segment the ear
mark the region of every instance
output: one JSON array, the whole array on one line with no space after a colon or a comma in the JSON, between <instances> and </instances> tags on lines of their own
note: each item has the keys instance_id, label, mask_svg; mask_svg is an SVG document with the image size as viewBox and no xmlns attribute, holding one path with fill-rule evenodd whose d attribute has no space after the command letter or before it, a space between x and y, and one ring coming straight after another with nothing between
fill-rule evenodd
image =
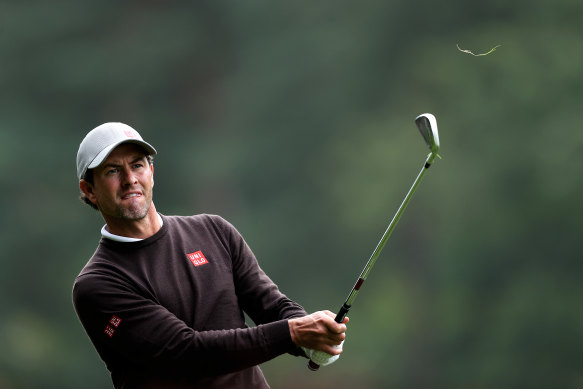
<instances>
[{"instance_id":1,"label":"ear","mask_svg":"<svg viewBox=\"0 0 583 389\"><path fill-rule=\"evenodd\" d=\"M96 201L96 197L94 191L93 185L87 181L83 179L82 178L79 182L79 187L80 189L84 194L92 203L97 205Z\"/></svg>"},{"instance_id":2,"label":"ear","mask_svg":"<svg viewBox=\"0 0 583 389\"><path fill-rule=\"evenodd\" d=\"M152 180L152 187L154 184L154 165L152 162L150 165Z\"/></svg>"}]
</instances>

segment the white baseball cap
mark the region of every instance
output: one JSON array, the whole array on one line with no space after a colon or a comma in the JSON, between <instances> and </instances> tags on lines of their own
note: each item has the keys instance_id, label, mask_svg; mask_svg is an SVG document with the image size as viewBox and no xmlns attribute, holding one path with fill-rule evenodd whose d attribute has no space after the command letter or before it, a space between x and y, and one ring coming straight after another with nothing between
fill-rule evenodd
<instances>
[{"instance_id":1,"label":"white baseball cap","mask_svg":"<svg viewBox=\"0 0 583 389\"><path fill-rule=\"evenodd\" d=\"M80 144L76 159L77 167L77 173L79 180L83 179L88 169L92 169L100 165L108 156L114 148L123 143L134 143L140 145L151 155L155 155L157 152L150 144L144 141L138 132L131 127L125 124L117 122L109 122L101 125L95 128L88 133Z\"/></svg>"}]
</instances>

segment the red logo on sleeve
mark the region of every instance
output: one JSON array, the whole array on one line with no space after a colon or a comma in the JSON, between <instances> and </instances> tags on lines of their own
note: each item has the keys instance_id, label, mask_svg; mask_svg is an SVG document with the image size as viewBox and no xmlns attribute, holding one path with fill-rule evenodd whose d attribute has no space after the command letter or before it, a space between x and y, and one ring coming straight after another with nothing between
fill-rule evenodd
<instances>
[{"instance_id":1,"label":"red logo on sleeve","mask_svg":"<svg viewBox=\"0 0 583 389\"><path fill-rule=\"evenodd\" d=\"M193 265L197 267L208 263L208 261L205 257L201 250L196 252L188 254L186 254L188 258L193 264Z\"/></svg>"},{"instance_id":2,"label":"red logo on sleeve","mask_svg":"<svg viewBox=\"0 0 583 389\"><path fill-rule=\"evenodd\" d=\"M117 328L121 322L122 320L122 319L114 315L110 320L109 323L113 326Z\"/></svg>"},{"instance_id":3,"label":"red logo on sleeve","mask_svg":"<svg viewBox=\"0 0 583 389\"><path fill-rule=\"evenodd\" d=\"M113 335L115 331L110 325L107 325L104 332L106 332L104 333L110 337L110 338L114 336Z\"/></svg>"},{"instance_id":4,"label":"red logo on sleeve","mask_svg":"<svg viewBox=\"0 0 583 389\"><path fill-rule=\"evenodd\" d=\"M120 324L122 320L122 319L118 317L114 314L109 321L105 328L104 333L110 337L110 338L114 336L115 330Z\"/></svg>"}]
</instances>

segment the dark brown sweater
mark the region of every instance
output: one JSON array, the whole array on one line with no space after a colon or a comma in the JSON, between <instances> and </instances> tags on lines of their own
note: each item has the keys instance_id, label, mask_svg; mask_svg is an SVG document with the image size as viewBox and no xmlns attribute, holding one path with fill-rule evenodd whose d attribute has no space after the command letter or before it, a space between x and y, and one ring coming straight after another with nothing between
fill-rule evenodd
<instances>
[{"instance_id":1,"label":"dark brown sweater","mask_svg":"<svg viewBox=\"0 0 583 389\"><path fill-rule=\"evenodd\" d=\"M124 243L103 238L94 254L76 279L73 288L73 302L78 316L94 346L109 370L116 388L264 388L269 387L257 365L285 353L304 355L291 341L287 319L307 315L302 307L285 296L261 269L249 247L233 226L219 216L197 215L192 217L163 216L163 226L154 236L138 242ZM257 326L246 326L243 312L247 313Z\"/></svg>"}]
</instances>

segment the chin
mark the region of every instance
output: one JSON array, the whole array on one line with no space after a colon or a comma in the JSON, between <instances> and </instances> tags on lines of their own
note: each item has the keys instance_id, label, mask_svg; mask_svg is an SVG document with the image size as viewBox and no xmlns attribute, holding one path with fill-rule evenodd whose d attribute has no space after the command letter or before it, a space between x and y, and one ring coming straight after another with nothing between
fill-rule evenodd
<instances>
[{"instance_id":1,"label":"chin","mask_svg":"<svg viewBox=\"0 0 583 389\"><path fill-rule=\"evenodd\" d=\"M145 218L148 214L148 212L150 207L149 205L147 206L139 207L135 207L125 208L119 209L119 213L121 217L127 220L140 220Z\"/></svg>"}]
</instances>

